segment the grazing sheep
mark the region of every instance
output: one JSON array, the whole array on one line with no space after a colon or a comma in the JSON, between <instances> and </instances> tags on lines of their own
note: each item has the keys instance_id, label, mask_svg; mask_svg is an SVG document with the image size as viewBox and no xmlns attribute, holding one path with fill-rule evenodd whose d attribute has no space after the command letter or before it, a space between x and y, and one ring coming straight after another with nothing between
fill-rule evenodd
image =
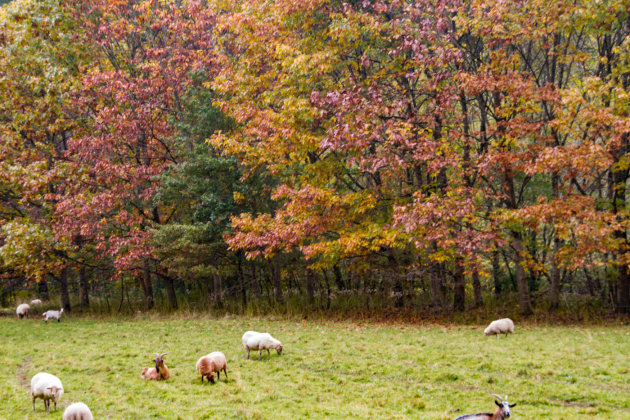
<instances>
[{"instance_id":1,"label":"grazing sheep","mask_svg":"<svg viewBox=\"0 0 630 420\"><path fill-rule=\"evenodd\" d=\"M484 331L485 336L496 334L498 339L500 334L502 333L506 334L514 332L514 324L512 320L508 318L504 318L502 319L496 320L490 323L488 327Z\"/></svg>"},{"instance_id":2,"label":"grazing sheep","mask_svg":"<svg viewBox=\"0 0 630 420\"><path fill-rule=\"evenodd\" d=\"M203 384L204 377L207 377L209 382L214 383L214 372L218 373L217 374L217 380L220 379L220 371L223 370L227 380L227 374L226 367L227 367L225 355L221 352L214 352L202 357L198 360L196 364L196 368L201 375L201 380Z\"/></svg>"},{"instance_id":3,"label":"grazing sheep","mask_svg":"<svg viewBox=\"0 0 630 420\"><path fill-rule=\"evenodd\" d=\"M495 400L495 403L498 407L494 413L481 413L459 416L454 420L502 420L510 417L510 407L516 406L516 403L512 404L508 404L508 397L506 396L504 401L500 396L495 394L490 395L497 397L501 402Z\"/></svg>"},{"instance_id":4,"label":"grazing sheep","mask_svg":"<svg viewBox=\"0 0 630 420\"><path fill-rule=\"evenodd\" d=\"M39 299L35 299L30 302L30 304L31 306L40 305L42 304L42 301Z\"/></svg>"},{"instance_id":5,"label":"grazing sheep","mask_svg":"<svg viewBox=\"0 0 630 420\"><path fill-rule=\"evenodd\" d=\"M45 322L46 322L50 319L56 319L59 323L60 321L60 317L64 310L62 307L59 311L51 310L49 310L42 314L45 318Z\"/></svg>"},{"instance_id":6,"label":"grazing sheep","mask_svg":"<svg viewBox=\"0 0 630 420\"><path fill-rule=\"evenodd\" d=\"M63 420L93 420L94 418L88 406L82 402L78 402L72 404L65 409L63 416Z\"/></svg>"},{"instance_id":7,"label":"grazing sheep","mask_svg":"<svg viewBox=\"0 0 630 420\"><path fill-rule=\"evenodd\" d=\"M167 353L154 353L156 356L156 358L152 360L155 362L155 367L147 367L142 370L141 378L145 379L154 380L168 380L170 377L170 373L167 367L164 362L163 358Z\"/></svg>"},{"instance_id":8,"label":"grazing sheep","mask_svg":"<svg viewBox=\"0 0 630 420\"><path fill-rule=\"evenodd\" d=\"M282 343L267 333L261 333L253 331L247 331L242 338L243 345L248 354L246 358L250 359L250 350L259 350L259 361L262 357L262 351L265 350L270 354L269 349L276 349L278 354L281 355L283 348Z\"/></svg>"},{"instance_id":9,"label":"grazing sheep","mask_svg":"<svg viewBox=\"0 0 630 420\"><path fill-rule=\"evenodd\" d=\"M30 307L28 304L24 303L19 305L18 305L16 309L16 315L17 315L19 319L26 317L28 317L28 312L29 314Z\"/></svg>"},{"instance_id":10,"label":"grazing sheep","mask_svg":"<svg viewBox=\"0 0 630 420\"><path fill-rule=\"evenodd\" d=\"M64 392L63 386L59 378L48 373L41 372L32 377L31 383L31 392L33 404L33 410L35 410L35 402L36 398L42 398L44 401L46 412L49 413L50 399L55 403L55 411L57 408L57 403L61 398Z\"/></svg>"}]
</instances>

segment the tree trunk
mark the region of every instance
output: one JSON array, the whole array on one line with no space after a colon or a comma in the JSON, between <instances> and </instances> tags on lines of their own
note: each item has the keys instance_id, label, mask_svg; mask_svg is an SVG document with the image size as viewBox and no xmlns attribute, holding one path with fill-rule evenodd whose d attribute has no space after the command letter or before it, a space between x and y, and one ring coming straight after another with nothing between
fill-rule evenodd
<instances>
[{"instance_id":1,"label":"tree trunk","mask_svg":"<svg viewBox=\"0 0 630 420\"><path fill-rule=\"evenodd\" d=\"M442 281L443 283L441 264L436 262L431 262L430 275L431 297L431 301L430 306L434 308L442 308Z\"/></svg>"},{"instance_id":2,"label":"tree trunk","mask_svg":"<svg viewBox=\"0 0 630 420\"><path fill-rule=\"evenodd\" d=\"M343 290L346 288L342 275L339 265L335 264L333 267L333 270L335 278L335 282L337 286L338 290Z\"/></svg>"},{"instance_id":3,"label":"tree trunk","mask_svg":"<svg viewBox=\"0 0 630 420\"><path fill-rule=\"evenodd\" d=\"M143 262L143 277L142 281L143 291L145 295L145 299L146 307L149 310L153 308L154 304L154 299L153 292L151 275L150 266L150 262L148 258L145 258Z\"/></svg>"},{"instance_id":4,"label":"tree trunk","mask_svg":"<svg viewBox=\"0 0 630 420\"><path fill-rule=\"evenodd\" d=\"M276 266L275 263L271 263L270 266L274 291L275 298L277 302L282 303L284 302L282 290L282 280L279 271Z\"/></svg>"},{"instance_id":5,"label":"tree trunk","mask_svg":"<svg viewBox=\"0 0 630 420\"><path fill-rule=\"evenodd\" d=\"M549 309L553 310L557 309L559 303L560 281L560 270L558 264L557 258L560 246L560 241L555 232L553 241L554 245L553 254L551 262L552 265L551 270L551 279L549 301ZM559 199L559 190L560 178L557 172L553 170L552 175L552 195L554 199Z\"/></svg>"},{"instance_id":6,"label":"tree trunk","mask_svg":"<svg viewBox=\"0 0 630 420\"><path fill-rule=\"evenodd\" d=\"M501 276L500 266L499 259L499 252L500 251L496 250L492 252L492 261L491 259L494 284L494 292L496 296L500 295L502 291Z\"/></svg>"},{"instance_id":7,"label":"tree trunk","mask_svg":"<svg viewBox=\"0 0 630 420\"><path fill-rule=\"evenodd\" d=\"M618 278L617 279L617 313L630 313L630 278L628 274L628 268L623 261L622 250L617 255ZM626 183L628 176L628 169L613 172L613 210L615 214L626 210ZM621 229L615 230L615 236L623 247L628 244L626 231Z\"/></svg>"},{"instance_id":8,"label":"tree trunk","mask_svg":"<svg viewBox=\"0 0 630 420\"><path fill-rule=\"evenodd\" d=\"M460 261L458 258L455 262L454 284L453 307L454 312L463 312L465 309L465 277L461 259Z\"/></svg>"},{"instance_id":9,"label":"tree trunk","mask_svg":"<svg viewBox=\"0 0 630 420\"><path fill-rule=\"evenodd\" d=\"M621 313L626 314L630 313L630 278L628 274L628 269L626 265L621 261L618 265L619 272L618 277L618 285L617 289L618 293L617 303L617 312Z\"/></svg>"},{"instance_id":10,"label":"tree trunk","mask_svg":"<svg viewBox=\"0 0 630 420\"><path fill-rule=\"evenodd\" d=\"M519 303L521 314L525 316L531 315L533 313L529 295L527 279L522 259L523 246L522 245L522 240L520 232L512 231L513 245L515 253L514 258L516 278L517 287L519 298Z\"/></svg>"},{"instance_id":11,"label":"tree trunk","mask_svg":"<svg viewBox=\"0 0 630 420\"><path fill-rule=\"evenodd\" d=\"M256 297L260 297L261 293L256 273L256 267L253 263L251 266L251 285L252 295Z\"/></svg>"},{"instance_id":12,"label":"tree trunk","mask_svg":"<svg viewBox=\"0 0 630 420\"><path fill-rule=\"evenodd\" d=\"M245 279L242 267L242 251L237 252L237 262L238 280L240 288L242 304L244 310L247 306L247 299Z\"/></svg>"},{"instance_id":13,"label":"tree trunk","mask_svg":"<svg viewBox=\"0 0 630 420\"><path fill-rule=\"evenodd\" d=\"M554 310L558 308L559 304L560 284L561 281L560 270L556 261L555 258L558 254L559 250L560 242L557 238L554 238L554 257L552 262L551 273L551 279L549 300L549 304L550 310Z\"/></svg>"},{"instance_id":14,"label":"tree trunk","mask_svg":"<svg viewBox=\"0 0 630 420\"><path fill-rule=\"evenodd\" d=\"M480 281L479 274L476 267L472 273L472 281L474 296L474 304L477 309L483 306L483 299Z\"/></svg>"},{"instance_id":15,"label":"tree trunk","mask_svg":"<svg viewBox=\"0 0 630 420\"><path fill-rule=\"evenodd\" d=\"M222 307L222 294L223 296L222 287L222 280L220 276L218 275L214 275L213 278L213 294L215 303L218 307Z\"/></svg>"},{"instance_id":16,"label":"tree trunk","mask_svg":"<svg viewBox=\"0 0 630 420\"><path fill-rule=\"evenodd\" d=\"M79 276L80 296L80 303L83 308L88 308L90 303L89 300L89 284L86 277L86 269L84 265L81 265L78 275Z\"/></svg>"},{"instance_id":17,"label":"tree trunk","mask_svg":"<svg viewBox=\"0 0 630 420\"><path fill-rule=\"evenodd\" d=\"M308 300L311 305L314 301L314 273L312 269L308 268L306 272L306 287Z\"/></svg>"},{"instance_id":18,"label":"tree trunk","mask_svg":"<svg viewBox=\"0 0 630 420\"><path fill-rule=\"evenodd\" d=\"M398 263L395 255L394 250L390 250L387 257L388 261L389 267L393 281L393 290L395 299L394 304L396 308L402 308L404 305L404 291L402 282L401 277L398 272Z\"/></svg>"},{"instance_id":19,"label":"tree trunk","mask_svg":"<svg viewBox=\"0 0 630 420\"><path fill-rule=\"evenodd\" d=\"M71 310L70 300L68 288L68 277L67 268L64 268L60 274L58 278L60 289L60 294L61 306L66 312L70 312Z\"/></svg>"},{"instance_id":20,"label":"tree trunk","mask_svg":"<svg viewBox=\"0 0 630 420\"><path fill-rule=\"evenodd\" d=\"M176 293L174 285L174 280L172 277L165 275L162 276L165 281L166 290L170 308L174 310L178 309L178 304L176 296Z\"/></svg>"},{"instance_id":21,"label":"tree trunk","mask_svg":"<svg viewBox=\"0 0 630 420\"><path fill-rule=\"evenodd\" d=\"M48 289L47 280L43 278L38 282L39 297L44 300L49 300L49 293Z\"/></svg>"},{"instance_id":22,"label":"tree trunk","mask_svg":"<svg viewBox=\"0 0 630 420\"><path fill-rule=\"evenodd\" d=\"M327 273L325 269L322 269L322 273L324 278L327 290L327 294L326 309L330 309L331 301L331 289L329 279Z\"/></svg>"}]
</instances>

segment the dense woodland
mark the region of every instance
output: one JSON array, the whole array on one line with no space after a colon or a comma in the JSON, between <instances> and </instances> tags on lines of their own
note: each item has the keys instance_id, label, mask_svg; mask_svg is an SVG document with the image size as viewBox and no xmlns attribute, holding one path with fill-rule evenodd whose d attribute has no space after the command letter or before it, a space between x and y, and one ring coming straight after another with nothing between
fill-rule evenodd
<instances>
[{"instance_id":1,"label":"dense woodland","mask_svg":"<svg viewBox=\"0 0 630 420\"><path fill-rule=\"evenodd\" d=\"M523 315L585 304L602 313L630 313L628 177L630 166L630 2L626 0L405 1L269 0L230 1L214 0L14 0L0 8L0 306L6 306L31 295L59 301L66 310L107 302L108 309L196 306L242 310L296 304L304 310L356 305L365 309L450 313L502 302Z\"/></svg>"}]
</instances>

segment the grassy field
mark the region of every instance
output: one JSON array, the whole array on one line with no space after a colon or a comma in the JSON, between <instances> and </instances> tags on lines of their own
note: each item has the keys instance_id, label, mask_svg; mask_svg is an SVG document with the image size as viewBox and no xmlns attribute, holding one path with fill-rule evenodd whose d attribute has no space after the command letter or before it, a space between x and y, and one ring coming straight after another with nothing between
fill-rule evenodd
<instances>
[{"instance_id":1,"label":"grassy field","mask_svg":"<svg viewBox=\"0 0 630 420\"><path fill-rule=\"evenodd\" d=\"M89 404L96 418L169 419L250 418L255 419L333 418L400 418L451 419L462 414L494 409L491 393L507 394L514 403L513 418L533 419L630 418L630 330L627 326L597 327L520 327L507 339L484 338L482 326L445 326L380 325L337 322L306 322L245 318L191 318L83 319L66 317L61 323L0 318L0 419L31 419L48 418L39 399L34 413L28 391L31 376L43 370L58 376L66 389L58 410L48 417L61 420L64 407L79 400ZM241 333L250 329L270 332L284 343L284 353L247 360L241 345ZM217 349L227 355L229 380L215 384L201 383L194 364L199 357ZM139 378L142 367L151 365L151 352L165 352L172 379L165 382L146 381Z\"/></svg>"}]
</instances>

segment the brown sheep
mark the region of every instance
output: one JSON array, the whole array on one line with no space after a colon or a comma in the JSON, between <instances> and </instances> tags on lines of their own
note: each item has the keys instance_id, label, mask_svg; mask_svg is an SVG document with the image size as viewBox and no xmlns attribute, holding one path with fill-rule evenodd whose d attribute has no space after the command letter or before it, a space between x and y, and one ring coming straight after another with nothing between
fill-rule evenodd
<instances>
[{"instance_id":1,"label":"brown sheep","mask_svg":"<svg viewBox=\"0 0 630 420\"><path fill-rule=\"evenodd\" d=\"M141 378L145 379L154 380L168 380L170 377L170 373L167 367L164 362L163 358L167 353L157 354L159 353L154 353L156 356L156 358L152 360L155 362L155 367L147 367L142 370Z\"/></svg>"},{"instance_id":2,"label":"brown sheep","mask_svg":"<svg viewBox=\"0 0 630 420\"><path fill-rule=\"evenodd\" d=\"M203 384L204 377L207 377L210 382L214 384L214 372L218 373L217 374L217 380L220 379L220 371L223 370L227 379L227 369L226 359L224 354L220 352L214 352L202 357L198 360L196 364L196 368L201 375L201 380Z\"/></svg>"}]
</instances>

